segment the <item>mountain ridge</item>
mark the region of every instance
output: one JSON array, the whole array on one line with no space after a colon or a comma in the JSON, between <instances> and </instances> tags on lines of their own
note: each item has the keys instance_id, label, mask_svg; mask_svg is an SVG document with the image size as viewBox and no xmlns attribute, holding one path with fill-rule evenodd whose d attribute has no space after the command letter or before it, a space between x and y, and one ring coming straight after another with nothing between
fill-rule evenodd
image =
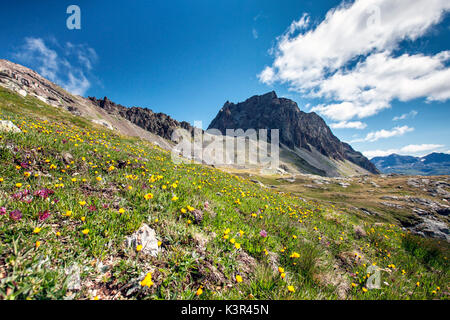
<instances>
[{"instance_id":1,"label":"mountain ridge","mask_svg":"<svg viewBox=\"0 0 450 320\"><path fill-rule=\"evenodd\" d=\"M223 106L207 128L210 129L219 129L224 135L227 129L274 129L280 129L280 142L291 150L302 149L311 152L313 148L326 157L335 160L342 161L347 160L370 172L375 174L379 173L375 166L365 157L361 153L354 150L349 144L342 142L335 136L322 118L314 112L308 113L301 111L296 102L286 98L279 98L274 90L262 95L256 95L236 104L228 101Z\"/></svg>"},{"instance_id":2,"label":"mountain ridge","mask_svg":"<svg viewBox=\"0 0 450 320\"><path fill-rule=\"evenodd\" d=\"M89 100L109 113L119 115L140 127L144 129L160 136L168 140L171 140L173 131L177 128L182 128L192 133L195 128L185 121L177 121L166 114L161 112L155 113L151 109L133 106L134 107L126 107L120 104L114 103L105 96L103 99L98 99L94 97L88 97Z\"/></svg>"}]
</instances>

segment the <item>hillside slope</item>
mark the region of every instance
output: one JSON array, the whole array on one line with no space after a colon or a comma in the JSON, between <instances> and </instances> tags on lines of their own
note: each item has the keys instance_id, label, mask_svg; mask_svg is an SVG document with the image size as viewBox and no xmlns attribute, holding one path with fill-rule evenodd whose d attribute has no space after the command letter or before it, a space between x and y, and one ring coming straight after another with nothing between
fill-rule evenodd
<instances>
[{"instance_id":1,"label":"hillside slope","mask_svg":"<svg viewBox=\"0 0 450 320\"><path fill-rule=\"evenodd\" d=\"M14 91L23 96L31 96L37 99L41 102L55 107L64 109L75 115L81 116L95 123L100 124L112 130L115 130L126 135L138 137L157 144L165 149L169 149L173 146L170 142L154 133L144 129L125 118L116 114L111 114L89 99L69 93L57 85L46 79L31 69L0 58L0 86Z\"/></svg>"},{"instance_id":2,"label":"hillside slope","mask_svg":"<svg viewBox=\"0 0 450 320\"><path fill-rule=\"evenodd\" d=\"M418 237L404 232L399 226L380 222L375 217L363 218L342 212L326 202L306 201L297 195L280 192L210 167L188 163L176 165L171 162L169 152L136 137L125 136L45 103L29 95L25 97L0 87L0 119L14 123L21 132L11 131L5 122L0 133L0 299L349 299L448 299L448 244ZM367 289L367 267L374 264L383 269L380 290Z\"/></svg>"}]
</instances>

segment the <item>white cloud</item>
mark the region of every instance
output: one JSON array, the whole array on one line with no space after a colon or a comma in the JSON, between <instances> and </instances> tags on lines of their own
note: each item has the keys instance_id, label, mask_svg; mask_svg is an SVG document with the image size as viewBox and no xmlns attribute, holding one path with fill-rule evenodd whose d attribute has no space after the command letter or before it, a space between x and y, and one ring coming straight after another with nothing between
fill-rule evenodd
<instances>
[{"instance_id":1,"label":"white cloud","mask_svg":"<svg viewBox=\"0 0 450 320\"><path fill-rule=\"evenodd\" d=\"M258 33L256 29L254 28L252 28L252 34L254 39L258 39Z\"/></svg>"},{"instance_id":2,"label":"white cloud","mask_svg":"<svg viewBox=\"0 0 450 320\"><path fill-rule=\"evenodd\" d=\"M323 21L317 25L311 27L308 16L303 15L301 19L292 23L284 34L278 38L277 45L273 50L275 59L272 65L266 67L259 75L260 81L270 84L276 81L289 84L291 89L302 93L308 97L325 99L324 104L315 106L312 110L338 121L347 121L354 118L365 118L376 114L382 110L390 107L390 102L395 99L406 101L417 98L425 98L429 101L444 101L450 98L450 69L445 65L450 59L450 51L444 51L434 55L412 54L405 53L397 56L396 51L401 41L408 40L414 41L429 31L431 27L440 22L445 12L450 10L450 2L446 0L357 0L353 2L344 2L338 7L329 11Z\"/></svg>"},{"instance_id":3,"label":"white cloud","mask_svg":"<svg viewBox=\"0 0 450 320\"><path fill-rule=\"evenodd\" d=\"M391 120L396 121L403 120L409 118L414 118L418 113L417 111L413 110L408 113L403 114L399 116L396 116Z\"/></svg>"},{"instance_id":4,"label":"white cloud","mask_svg":"<svg viewBox=\"0 0 450 320\"><path fill-rule=\"evenodd\" d=\"M25 44L21 48L20 52L16 53L16 57L20 60L27 61L34 60L39 66L37 70L43 77L50 79L55 79L58 68L58 56L56 51L52 50L47 47L42 39L38 38L25 38Z\"/></svg>"},{"instance_id":5,"label":"white cloud","mask_svg":"<svg viewBox=\"0 0 450 320\"><path fill-rule=\"evenodd\" d=\"M411 144L398 149L378 150L363 151L362 153L368 158L370 159L374 157L383 156L387 156L391 154L409 155L418 156L422 156L430 153L436 151L445 146L438 144L423 144L417 145Z\"/></svg>"},{"instance_id":6,"label":"white cloud","mask_svg":"<svg viewBox=\"0 0 450 320\"><path fill-rule=\"evenodd\" d=\"M380 139L384 139L393 137L397 136L401 136L408 132L410 132L414 130L414 128L411 128L407 126L399 126L397 127L392 128L394 129L388 130L382 129L382 130L371 132L368 133L365 138L353 140L352 143L357 142L372 142L376 141Z\"/></svg>"},{"instance_id":7,"label":"white cloud","mask_svg":"<svg viewBox=\"0 0 450 320\"><path fill-rule=\"evenodd\" d=\"M42 38L25 38L25 42L14 55L19 62L25 63L31 68L36 70L40 75L57 84L73 94L82 95L90 88L91 84L87 75L98 58L95 50L83 44L79 45L68 42L62 48L55 40L51 41L55 48L50 48Z\"/></svg>"},{"instance_id":8,"label":"white cloud","mask_svg":"<svg viewBox=\"0 0 450 320\"><path fill-rule=\"evenodd\" d=\"M334 129L352 128L353 129L365 129L367 126L367 124L360 121L340 121L342 122L332 123L331 122L330 127Z\"/></svg>"}]
</instances>

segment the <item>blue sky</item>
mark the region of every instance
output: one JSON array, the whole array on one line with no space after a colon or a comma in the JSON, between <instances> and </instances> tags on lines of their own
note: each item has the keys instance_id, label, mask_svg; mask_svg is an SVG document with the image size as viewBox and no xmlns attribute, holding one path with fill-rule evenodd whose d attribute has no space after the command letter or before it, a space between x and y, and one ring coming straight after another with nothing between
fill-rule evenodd
<instances>
[{"instance_id":1,"label":"blue sky","mask_svg":"<svg viewBox=\"0 0 450 320\"><path fill-rule=\"evenodd\" d=\"M115 1L14 1L0 12L0 57L28 66L71 91L86 96L107 97L122 105L149 107L154 111L167 113L177 120L195 121L200 119L206 128L225 101L240 102L253 95L275 90L278 95L294 99L302 111L314 111L323 116L336 135L370 157L394 152L404 154L422 155L434 151L449 152L450 86L450 4L443 0L414 0L314 1L209 1ZM81 30L69 30L66 26L66 8L73 3L81 8Z\"/></svg>"}]
</instances>

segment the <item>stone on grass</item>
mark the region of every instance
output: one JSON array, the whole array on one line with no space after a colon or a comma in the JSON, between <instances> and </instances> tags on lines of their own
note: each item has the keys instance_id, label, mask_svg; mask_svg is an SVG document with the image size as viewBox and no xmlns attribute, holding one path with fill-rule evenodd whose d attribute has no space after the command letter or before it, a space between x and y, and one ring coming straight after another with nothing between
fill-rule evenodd
<instances>
[{"instance_id":1,"label":"stone on grass","mask_svg":"<svg viewBox=\"0 0 450 320\"><path fill-rule=\"evenodd\" d=\"M70 268L65 270L65 274L67 275L67 289L71 291L76 291L81 290L81 272L80 268L77 264L73 264Z\"/></svg>"},{"instance_id":2,"label":"stone on grass","mask_svg":"<svg viewBox=\"0 0 450 320\"><path fill-rule=\"evenodd\" d=\"M144 225L131 235L127 237L125 241L127 247L134 249L139 245L142 245L142 249L139 253L147 254L151 256L156 257L160 250L158 246L158 241L156 237L156 233L154 229L150 228L147 224L142 224Z\"/></svg>"},{"instance_id":3,"label":"stone on grass","mask_svg":"<svg viewBox=\"0 0 450 320\"><path fill-rule=\"evenodd\" d=\"M18 133L22 132L15 124L8 120L1 120L0 123L0 132L13 132Z\"/></svg>"}]
</instances>

